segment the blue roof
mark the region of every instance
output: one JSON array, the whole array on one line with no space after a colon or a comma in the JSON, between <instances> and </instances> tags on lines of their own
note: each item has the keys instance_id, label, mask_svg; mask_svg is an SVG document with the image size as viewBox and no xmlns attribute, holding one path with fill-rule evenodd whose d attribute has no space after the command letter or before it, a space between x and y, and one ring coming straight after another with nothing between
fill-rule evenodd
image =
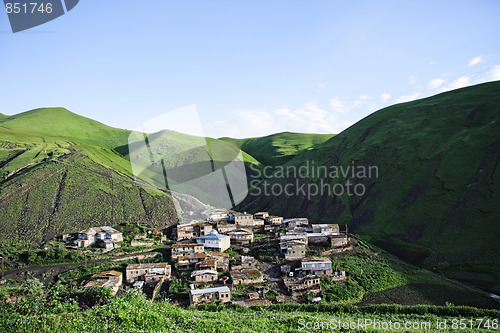
<instances>
[{"instance_id":1,"label":"blue roof","mask_svg":"<svg viewBox=\"0 0 500 333\"><path fill-rule=\"evenodd\" d=\"M199 239L219 239L227 237L229 237L229 236L221 234L218 233L215 229L211 231L210 234L196 237Z\"/></svg>"}]
</instances>

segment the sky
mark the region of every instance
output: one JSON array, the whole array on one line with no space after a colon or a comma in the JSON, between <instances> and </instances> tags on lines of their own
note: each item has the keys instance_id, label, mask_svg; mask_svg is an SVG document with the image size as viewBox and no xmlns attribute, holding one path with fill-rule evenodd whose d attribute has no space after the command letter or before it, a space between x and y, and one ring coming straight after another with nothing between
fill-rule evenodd
<instances>
[{"instance_id":1,"label":"sky","mask_svg":"<svg viewBox=\"0 0 500 333\"><path fill-rule=\"evenodd\" d=\"M12 33L6 13L0 10L0 113L11 115L41 107L63 106L73 112L119 128L136 129L148 123L148 131L168 129L213 137L256 137L284 131L315 133L338 133L373 112L387 106L482 82L500 80L500 0L461 1L336 1L254 0L250 1L82 0L73 10L50 22L22 32Z\"/></svg>"}]
</instances>

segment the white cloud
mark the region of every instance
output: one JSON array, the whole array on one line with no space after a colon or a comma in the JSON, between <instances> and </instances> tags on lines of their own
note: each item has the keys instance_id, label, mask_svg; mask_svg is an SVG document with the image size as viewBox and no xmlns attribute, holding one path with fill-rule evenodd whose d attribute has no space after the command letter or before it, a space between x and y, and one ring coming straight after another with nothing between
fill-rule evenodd
<instances>
[{"instance_id":1,"label":"white cloud","mask_svg":"<svg viewBox=\"0 0 500 333\"><path fill-rule=\"evenodd\" d=\"M316 133L339 133L346 128L352 125L350 121L338 119L338 114L321 108L317 103L307 103L296 109L291 109L286 106L269 111L260 109L256 110L237 110L231 111L226 119L209 123L205 128L207 135L211 137L221 137L226 136L240 138L262 136L286 131Z\"/></svg>"},{"instance_id":2,"label":"white cloud","mask_svg":"<svg viewBox=\"0 0 500 333\"><path fill-rule=\"evenodd\" d=\"M415 78L417 77L411 76L407 79L409 80L409 84L411 85L415 84L417 79Z\"/></svg>"},{"instance_id":3,"label":"white cloud","mask_svg":"<svg viewBox=\"0 0 500 333\"><path fill-rule=\"evenodd\" d=\"M480 56L478 56L473 58L469 61L468 66L473 66L482 62L482 57Z\"/></svg>"},{"instance_id":4,"label":"white cloud","mask_svg":"<svg viewBox=\"0 0 500 333\"><path fill-rule=\"evenodd\" d=\"M500 80L500 65L494 65L491 70L487 72L484 78L485 80L485 82L492 81Z\"/></svg>"},{"instance_id":5,"label":"white cloud","mask_svg":"<svg viewBox=\"0 0 500 333\"><path fill-rule=\"evenodd\" d=\"M326 88L326 83L320 83L319 82L318 87L322 89Z\"/></svg>"},{"instance_id":6,"label":"white cloud","mask_svg":"<svg viewBox=\"0 0 500 333\"><path fill-rule=\"evenodd\" d=\"M383 103L384 101L384 103L387 102L391 97L392 96L388 93L382 93L380 96L380 97Z\"/></svg>"},{"instance_id":7,"label":"white cloud","mask_svg":"<svg viewBox=\"0 0 500 333\"><path fill-rule=\"evenodd\" d=\"M430 81L429 80L428 87L431 89L435 89L441 86L445 81L445 80L441 78L437 78Z\"/></svg>"},{"instance_id":8,"label":"white cloud","mask_svg":"<svg viewBox=\"0 0 500 333\"><path fill-rule=\"evenodd\" d=\"M339 97L335 97L331 99L329 105L332 110L336 112L342 113L346 112L350 110L350 107L346 105L346 103L342 101Z\"/></svg>"},{"instance_id":9,"label":"white cloud","mask_svg":"<svg viewBox=\"0 0 500 333\"><path fill-rule=\"evenodd\" d=\"M418 92L411 95L406 95L402 96L395 100L395 103L402 103L411 101L416 99L420 96L420 92Z\"/></svg>"},{"instance_id":10,"label":"white cloud","mask_svg":"<svg viewBox=\"0 0 500 333\"><path fill-rule=\"evenodd\" d=\"M440 90L443 92L461 88L465 87L471 84L470 81L470 77L466 75L459 78L452 82L447 86Z\"/></svg>"},{"instance_id":11,"label":"white cloud","mask_svg":"<svg viewBox=\"0 0 500 333\"><path fill-rule=\"evenodd\" d=\"M359 96L359 100L362 101L364 101L368 99L368 95L366 94L362 94L364 95Z\"/></svg>"}]
</instances>

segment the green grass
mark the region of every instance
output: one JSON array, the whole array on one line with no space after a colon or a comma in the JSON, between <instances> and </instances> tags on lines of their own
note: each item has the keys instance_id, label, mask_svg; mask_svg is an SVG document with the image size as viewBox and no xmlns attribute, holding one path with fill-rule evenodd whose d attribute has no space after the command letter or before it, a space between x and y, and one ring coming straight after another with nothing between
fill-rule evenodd
<instances>
[{"instance_id":1,"label":"green grass","mask_svg":"<svg viewBox=\"0 0 500 333\"><path fill-rule=\"evenodd\" d=\"M360 308L353 306L321 305L276 305L269 308L255 308L249 309L233 306L207 306L202 309L185 309L173 306L165 301L152 302L138 294L130 293L117 297L111 297L109 303L95 306L82 312L75 303L62 301L55 298L58 294L56 290L51 292L53 296L46 300L39 298L29 301L21 301L18 306L2 303L0 307L2 314L0 325L3 332L72 332L76 331L87 332L117 332L121 331L134 332L142 331L169 332L299 332L304 330L306 323L316 322L323 325L341 322L363 322L368 319L381 322L431 322L430 332L437 332L436 321L448 321L447 331L454 331L450 323L459 323L459 319L482 318L489 320L490 330L495 331L492 320L497 319L499 315L498 311L477 309L464 307L439 307L419 306L415 307L375 306ZM350 329L349 332L381 332L388 331L375 327L369 326ZM422 331L409 329L404 331L413 332ZM329 330L335 330L332 326L328 326ZM469 331L484 331L473 329Z\"/></svg>"},{"instance_id":2,"label":"green grass","mask_svg":"<svg viewBox=\"0 0 500 333\"><path fill-rule=\"evenodd\" d=\"M249 211L269 210L274 214L289 216L306 216L314 222L348 222L350 230L368 237L387 250L410 262L457 277L460 271L452 272L455 265L479 264L489 268L480 272L489 274L499 271L500 244L498 240L500 233L498 202L500 202L500 175L497 164L499 154L500 126L500 81L495 81L448 92L427 98L391 106L375 112L329 140L297 155L287 161L284 166L299 167L307 163L329 167L338 166L378 166L379 178L353 178L348 176L325 181L344 184L347 180L364 186L367 192L360 196L347 196L317 195L310 198L300 195L291 198L287 196L250 197L237 208ZM272 183L282 184L295 183L295 179L267 179ZM477 285L484 286L483 280L493 279L478 274ZM474 276L467 276L468 283L474 283ZM319 179L309 179L309 183Z\"/></svg>"},{"instance_id":3,"label":"green grass","mask_svg":"<svg viewBox=\"0 0 500 333\"><path fill-rule=\"evenodd\" d=\"M149 166L138 177L134 176L135 161L130 161L128 143L130 138L132 148L136 147L134 136L130 137L130 131L113 128L70 112L62 108L43 108L0 119L0 195L2 199L0 215L0 241L11 238L38 242L66 232L71 232L94 225L113 224L125 221L147 222L152 226L163 227L178 220L171 197L167 193L162 168L158 165ZM209 138L202 138L167 130L147 135L154 155L158 158L169 156L166 165L168 170L179 170L186 177L196 178L192 172L199 170L198 163L211 160L214 168L222 168L234 160L240 160L246 165L260 165L254 158L227 142ZM210 203L211 195L206 191L196 191L196 186L187 189L202 201ZM226 170L228 179L242 179L244 170L234 168ZM25 168L5 179L13 170ZM199 149L191 149L198 144L205 145ZM233 189L233 195L238 196L237 191ZM209 181L204 188L212 186Z\"/></svg>"},{"instance_id":4,"label":"green grass","mask_svg":"<svg viewBox=\"0 0 500 333\"><path fill-rule=\"evenodd\" d=\"M229 142L239 147L265 165L279 165L284 163L294 156L311 149L320 144L332 138L335 134L312 134L300 133L284 132L263 137L251 138L246 139L220 138L220 140Z\"/></svg>"}]
</instances>

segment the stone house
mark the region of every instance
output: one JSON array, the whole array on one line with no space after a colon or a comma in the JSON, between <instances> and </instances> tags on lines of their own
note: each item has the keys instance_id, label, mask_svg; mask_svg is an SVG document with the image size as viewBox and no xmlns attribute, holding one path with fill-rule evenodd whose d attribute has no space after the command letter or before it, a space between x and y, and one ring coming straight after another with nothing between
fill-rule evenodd
<instances>
[{"instance_id":1,"label":"stone house","mask_svg":"<svg viewBox=\"0 0 500 333\"><path fill-rule=\"evenodd\" d=\"M317 293L321 291L320 282L320 277L316 276L308 276L301 278L284 278L283 281L288 290L290 294L298 292L313 292Z\"/></svg>"},{"instance_id":2,"label":"stone house","mask_svg":"<svg viewBox=\"0 0 500 333\"><path fill-rule=\"evenodd\" d=\"M193 268L197 263L204 261L207 256L208 255L204 252L200 252L202 253L196 253L183 256L179 256L177 257L177 261L175 264L175 268L180 270Z\"/></svg>"},{"instance_id":3,"label":"stone house","mask_svg":"<svg viewBox=\"0 0 500 333\"><path fill-rule=\"evenodd\" d=\"M176 229L176 237L177 241L188 240L192 240L196 238L196 233L195 235L194 227L191 225L178 225Z\"/></svg>"},{"instance_id":4,"label":"stone house","mask_svg":"<svg viewBox=\"0 0 500 333\"><path fill-rule=\"evenodd\" d=\"M207 283L211 282L216 281L218 277L218 273L216 271L212 270L196 270L191 273L191 278L197 283Z\"/></svg>"},{"instance_id":5,"label":"stone house","mask_svg":"<svg viewBox=\"0 0 500 333\"><path fill-rule=\"evenodd\" d=\"M143 280L147 282L155 281L159 281L161 279L170 279L171 275L171 266L167 263L144 263L140 264L133 264L127 265L126 270L126 282L133 282L139 280Z\"/></svg>"},{"instance_id":6,"label":"stone house","mask_svg":"<svg viewBox=\"0 0 500 333\"><path fill-rule=\"evenodd\" d=\"M235 224L220 223L218 222L216 227L218 232L222 234L226 234L229 232L234 230L238 228L239 227Z\"/></svg>"},{"instance_id":7,"label":"stone house","mask_svg":"<svg viewBox=\"0 0 500 333\"><path fill-rule=\"evenodd\" d=\"M231 244L236 245L247 245L252 243L254 238L254 235L252 230L251 230L240 228L241 229L236 229L232 231L228 232L230 239Z\"/></svg>"},{"instance_id":8,"label":"stone house","mask_svg":"<svg viewBox=\"0 0 500 333\"><path fill-rule=\"evenodd\" d=\"M228 271L229 267L229 254L225 253L219 252L206 251L207 256L211 258L215 258L217 261L217 270L223 272L224 272Z\"/></svg>"},{"instance_id":9,"label":"stone house","mask_svg":"<svg viewBox=\"0 0 500 333\"><path fill-rule=\"evenodd\" d=\"M198 236L208 235L212 230L213 229L211 224L207 223L198 223L193 226L193 227L195 234Z\"/></svg>"},{"instance_id":10,"label":"stone house","mask_svg":"<svg viewBox=\"0 0 500 333\"><path fill-rule=\"evenodd\" d=\"M311 225L313 234L314 233L322 233L328 236L333 235L339 235L340 233L339 225L337 224L314 224L312 225Z\"/></svg>"},{"instance_id":11,"label":"stone house","mask_svg":"<svg viewBox=\"0 0 500 333\"><path fill-rule=\"evenodd\" d=\"M212 229L212 225L204 221L195 221L185 224L177 225L177 241L186 240L194 240L197 236L201 236L209 234Z\"/></svg>"},{"instance_id":12,"label":"stone house","mask_svg":"<svg viewBox=\"0 0 500 333\"><path fill-rule=\"evenodd\" d=\"M241 269L239 270L231 270L230 273L233 285L247 284L262 283L264 282L263 277L263 275L261 271L257 269Z\"/></svg>"},{"instance_id":13,"label":"stone house","mask_svg":"<svg viewBox=\"0 0 500 333\"><path fill-rule=\"evenodd\" d=\"M269 213L267 212L258 212L254 214L254 218L257 219L265 220L268 216L269 218Z\"/></svg>"},{"instance_id":14,"label":"stone house","mask_svg":"<svg viewBox=\"0 0 500 333\"><path fill-rule=\"evenodd\" d=\"M307 246L308 242L308 234L304 232L288 232L285 234L280 235L280 248L282 251L286 251L288 247L288 243L292 241L299 241L304 242Z\"/></svg>"},{"instance_id":15,"label":"stone house","mask_svg":"<svg viewBox=\"0 0 500 333\"><path fill-rule=\"evenodd\" d=\"M207 256L205 259L195 264L196 269L199 270L210 270L217 271L217 260L216 258Z\"/></svg>"},{"instance_id":16,"label":"stone house","mask_svg":"<svg viewBox=\"0 0 500 333\"><path fill-rule=\"evenodd\" d=\"M240 226L243 227L251 227L255 225L254 222L253 215L251 214L244 213L240 213L238 214L234 214L234 220L235 224Z\"/></svg>"},{"instance_id":17,"label":"stone house","mask_svg":"<svg viewBox=\"0 0 500 333\"><path fill-rule=\"evenodd\" d=\"M307 247L305 242L296 240L292 240L287 243L286 246L285 259L290 261L294 260L298 260L304 258L306 255L306 249Z\"/></svg>"},{"instance_id":18,"label":"stone house","mask_svg":"<svg viewBox=\"0 0 500 333\"><path fill-rule=\"evenodd\" d=\"M202 253L204 250L204 245L202 244L195 243L192 243L188 244L172 244L171 249L171 257L172 259L176 259L180 256L185 256L197 253Z\"/></svg>"},{"instance_id":19,"label":"stone house","mask_svg":"<svg viewBox=\"0 0 500 333\"><path fill-rule=\"evenodd\" d=\"M333 271L332 268L332 264L329 258L317 257L310 257L302 259L301 263L303 274L308 275L319 275L317 276L326 275L332 275Z\"/></svg>"},{"instance_id":20,"label":"stone house","mask_svg":"<svg viewBox=\"0 0 500 333\"><path fill-rule=\"evenodd\" d=\"M300 227L307 227L309 224L309 222L307 218L294 218L292 219L288 219L283 221L283 222L288 229L292 229Z\"/></svg>"},{"instance_id":21,"label":"stone house","mask_svg":"<svg viewBox=\"0 0 500 333\"><path fill-rule=\"evenodd\" d=\"M214 299L223 303L231 302L231 294L230 289L226 286L219 287L200 289L191 289L189 293L190 297L190 304L194 305L199 304L206 303L210 303Z\"/></svg>"},{"instance_id":22,"label":"stone house","mask_svg":"<svg viewBox=\"0 0 500 333\"><path fill-rule=\"evenodd\" d=\"M241 256L241 267L244 269L256 269L257 267L257 261L254 257L250 256Z\"/></svg>"},{"instance_id":23,"label":"stone house","mask_svg":"<svg viewBox=\"0 0 500 333\"><path fill-rule=\"evenodd\" d=\"M270 224L274 226L279 226L281 225L283 221L283 217L275 216L268 216L265 220L266 224Z\"/></svg>"},{"instance_id":24,"label":"stone house","mask_svg":"<svg viewBox=\"0 0 500 333\"><path fill-rule=\"evenodd\" d=\"M87 290L91 288L108 288L112 290L113 295L117 293L119 289L122 284L122 273L117 271L112 270L108 270L103 272L92 275L89 281L84 285L83 290Z\"/></svg>"}]
</instances>

